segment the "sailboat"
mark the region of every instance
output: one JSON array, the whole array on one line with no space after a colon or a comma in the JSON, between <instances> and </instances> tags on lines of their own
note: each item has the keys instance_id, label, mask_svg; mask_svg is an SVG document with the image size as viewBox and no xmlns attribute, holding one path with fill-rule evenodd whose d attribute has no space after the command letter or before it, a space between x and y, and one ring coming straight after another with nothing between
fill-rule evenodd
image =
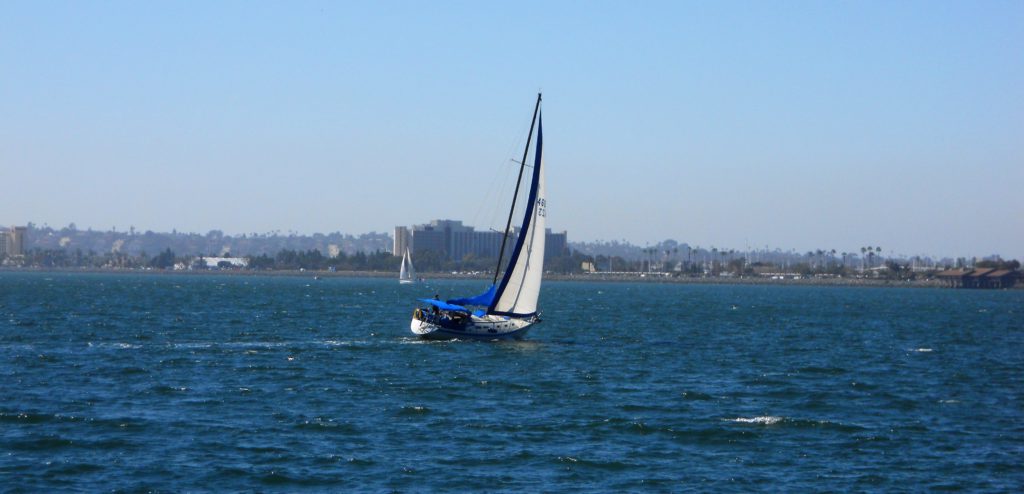
<instances>
[{"instance_id":1,"label":"sailboat","mask_svg":"<svg viewBox=\"0 0 1024 494\"><path fill-rule=\"evenodd\" d=\"M413 333L427 339L521 339L532 326L540 322L538 303L544 263L546 210L542 128L540 110L541 94L538 94L508 218L493 280L488 290L474 297L458 298L443 301L438 299L418 299L428 307L415 309L410 326ZM526 168L532 169L522 223L506 264L502 262L510 234L516 201ZM526 166L535 127L536 131L536 149L532 167Z\"/></svg>"},{"instance_id":2,"label":"sailboat","mask_svg":"<svg viewBox=\"0 0 1024 494\"><path fill-rule=\"evenodd\" d=\"M415 270L412 262L410 253L407 248L402 260L399 277L400 284L411 284L415 282Z\"/></svg>"}]
</instances>

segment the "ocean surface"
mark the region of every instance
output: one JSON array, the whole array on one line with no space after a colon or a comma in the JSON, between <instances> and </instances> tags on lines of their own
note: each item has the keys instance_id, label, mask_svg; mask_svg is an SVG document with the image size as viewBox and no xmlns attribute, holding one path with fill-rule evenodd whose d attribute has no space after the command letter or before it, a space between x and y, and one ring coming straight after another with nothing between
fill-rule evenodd
<instances>
[{"instance_id":1,"label":"ocean surface","mask_svg":"<svg viewBox=\"0 0 1024 494\"><path fill-rule=\"evenodd\" d=\"M0 491L363 491L658 492L839 491L911 492L925 490L1021 492L1024 485L1024 291L546 282L542 294L543 321L521 342L423 342L411 336L408 322L417 297L471 295L483 290L485 282L448 280L402 287L393 279L0 272Z\"/></svg>"}]
</instances>

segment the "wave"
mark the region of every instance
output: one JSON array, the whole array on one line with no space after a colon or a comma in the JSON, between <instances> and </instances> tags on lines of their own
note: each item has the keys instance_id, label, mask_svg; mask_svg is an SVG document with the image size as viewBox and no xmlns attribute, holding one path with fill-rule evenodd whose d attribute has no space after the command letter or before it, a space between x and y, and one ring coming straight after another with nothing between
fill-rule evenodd
<instances>
[{"instance_id":1,"label":"wave","mask_svg":"<svg viewBox=\"0 0 1024 494\"><path fill-rule=\"evenodd\" d=\"M430 408L423 406L403 406L398 410L397 415L402 416L419 415L428 414L432 411Z\"/></svg>"},{"instance_id":2,"label":"wave","mask_svg":"<svg viewBox=\"0 0 1024 494\"><path fill-rule=\"evenodd\" d=\"M55 414L40 413L34 412L22 412L0 412L0 423L13 423L36 424L45 423L53 421L79 421L82 420L75 417L67 417Z\"/></svg>"},{"instance_id":3,"label":"wave","mask_svg":"<svg viewBox=\"0 0 1024 494\"><path fill-rule=\"evenodd\" d=\"M338 422L332 419L327 419L318 417L297 423L294 427L299 430L336 433L348 435L360 434L360 430L354 425L346 422Z\"/></svg>"},{"instance_id":4,"label":"wave","mask_svg":"<svg viewBox=\"0 0 1024 494\"><path fill-rule=\"evenodd\" d=\"M133 366L125 367L118 370L117 372L123 375L150 374L149 370L144 368Z\"/></svg>"},{"instance_id":5,"label":"wave","mask_svg":"<svg viewBox=\"0 0 1024 494\"><path fill-rule=\"evenodd\" d=\"M617 471L629 470L635 468L636 464L616 460L604 461L571 456L558 456L555 461L561 464L566 464L572 467L586 467L600 470Z\"/></svg>"},{"instance_id":6,"label":"wave","mask_svg":"<svg viewBox=\"0 0 1024 494\"><path fill-rule=\"evenodd\" d=\"M749 423L767 425L774 425L784 420L784 417L772 416L757 416L759 417L745 418L741 417L732 419L726 419L734 422L745 423Z\"/></svg>"},{"instance_id":7,"label":"wave","mask_svg":"<svg viewBox=\"0 0 1024 494\"><path fill-rule=\"evenodd\" d=\"M174 348L193 349L221 348L238 349L269 348L273 348L291 345L297 343L286 341L243 341L241 342L199 342L179 343L173 344Z\"/></svg>"},{"instance_id":8,"label":"wave","mask_svg":"<svg viewBox=\"0 0 1024 494\"><path fill-rule=\"evenodd\" d=\"M796 370L800 373L829 375L840 375L848 373L847 369L839 367L806 366Z\"/></svg>"},{"instance_id":9,"label":"wave","mask_svg":"<svg viewBox=\"0 0 1024 494\"><path fill-rule=\"evenodd\" d=\"M736 423L769 426L789 427L798 428L822 428L831 429L839 431L852 432L862 431L866 429L861 426L825 420L803 419L780 416L764 415L766 416L746 417L739 417L722 420Z\"/></svg>"},{"instance_id":10,"label":"wave","mask_svg":"<svg viewBox=\"0 0 1024 494\"><path fill-rule=\"evenodd\" d=\"M314 341L313 343L321 344L327 346L350 346L367 345L371 343L370 341L366 340L334 340L330 340Z\"/></svg>"},{"instance_id":11,"label":"wave","mask_svg":"<svg viewBox=\"0 0 1024 494\"><path fill-rule=\"evenodd\" d=\"M149 391L159 395L173 395L187 392L188 388L184 386L179 386L157 385L158 386L151 387Z\"/></svg>"},{"instance_id":12,"label":"wave","mask_svg":"<svg viewBox=\"0 0 1024 494\"><path fill-rule=\"evenodd\" d=\"M122 342L106 342L94 343L90 341L85 344L90 348L102 348L125 349L137 349L142 348L142 345L130 343Z\"/></svg>"},{"instance_id":13,"label":"wave","mask_svg":"<svg viewBox=\"0 0 1024 494\"><path fill-rule=\"evenodd\" d=\"M693 391L684 391L681 395L683 399L688 400L696 400L700 401L713 400L716 399L711 395L705 393Z\"/></svg>"},{"instance_id":14,"label":"wave","mask_svg":"<svg viewBox=\"0 0 1024 494\"><path fill-rule=\"evenodd\" d=\"M15 439L7 442L7 447L14 450L23 451L47 451L71 448L79 448L89 450L122 450L133 445L131 442L122 439L114 438L88 439L78 439L51 434L43 436L36 435Z\"/></svg>"},{"instance_id":15,"label":"wave","mask_svg":"<svg viewBox=\"0 0 1024 494\"><path fill-rule=\"evenodd\" d=\"M80 423L113 430L122 430L139 428L145 426L146 421L137 417L95 417L80 415L69 415L57 413L47 413L36 411L0 411L0 424L5 423L20 425L26 424L30 425L45 424Z\"/></svg>"}]
</instances>

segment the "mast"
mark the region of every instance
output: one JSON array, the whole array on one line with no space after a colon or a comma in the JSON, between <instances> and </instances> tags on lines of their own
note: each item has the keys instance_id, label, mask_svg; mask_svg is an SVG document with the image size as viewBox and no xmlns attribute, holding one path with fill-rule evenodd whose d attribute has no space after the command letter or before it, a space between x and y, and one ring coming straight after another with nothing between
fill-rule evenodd
<instances>
[{"instance_id":1,"label":"mast","mask_svg":"<svg viewBox=\"0 0 1024 494\"><path fill-rule=\"evenodd\" d=\"M503 255L509 234L515 206L522 179L524 168L525 170L527 156L536 122L542 95L539 92L537 99L526 144L523 155L515 189L511 206L505 229L495 273L492 284L496 284L501 268Z\"/></svg>"}]
</instances>

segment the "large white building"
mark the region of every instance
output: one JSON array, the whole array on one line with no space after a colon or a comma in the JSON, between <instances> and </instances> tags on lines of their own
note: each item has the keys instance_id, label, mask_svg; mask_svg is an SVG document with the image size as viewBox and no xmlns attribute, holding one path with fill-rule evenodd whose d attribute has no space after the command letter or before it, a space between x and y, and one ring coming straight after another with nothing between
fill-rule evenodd
<instances>
[{"instance_id":1,"label":"large white building","mask_svg":"<svg viewBox=\"0 0 1024 494\"><path fill-rule=\"evenodd\" d=\"M412 250L412 236L408 227L401 226L395 226L393 248L392 254L396 256L403 256L406 250Z\"/></svg>"}]
</instances>

